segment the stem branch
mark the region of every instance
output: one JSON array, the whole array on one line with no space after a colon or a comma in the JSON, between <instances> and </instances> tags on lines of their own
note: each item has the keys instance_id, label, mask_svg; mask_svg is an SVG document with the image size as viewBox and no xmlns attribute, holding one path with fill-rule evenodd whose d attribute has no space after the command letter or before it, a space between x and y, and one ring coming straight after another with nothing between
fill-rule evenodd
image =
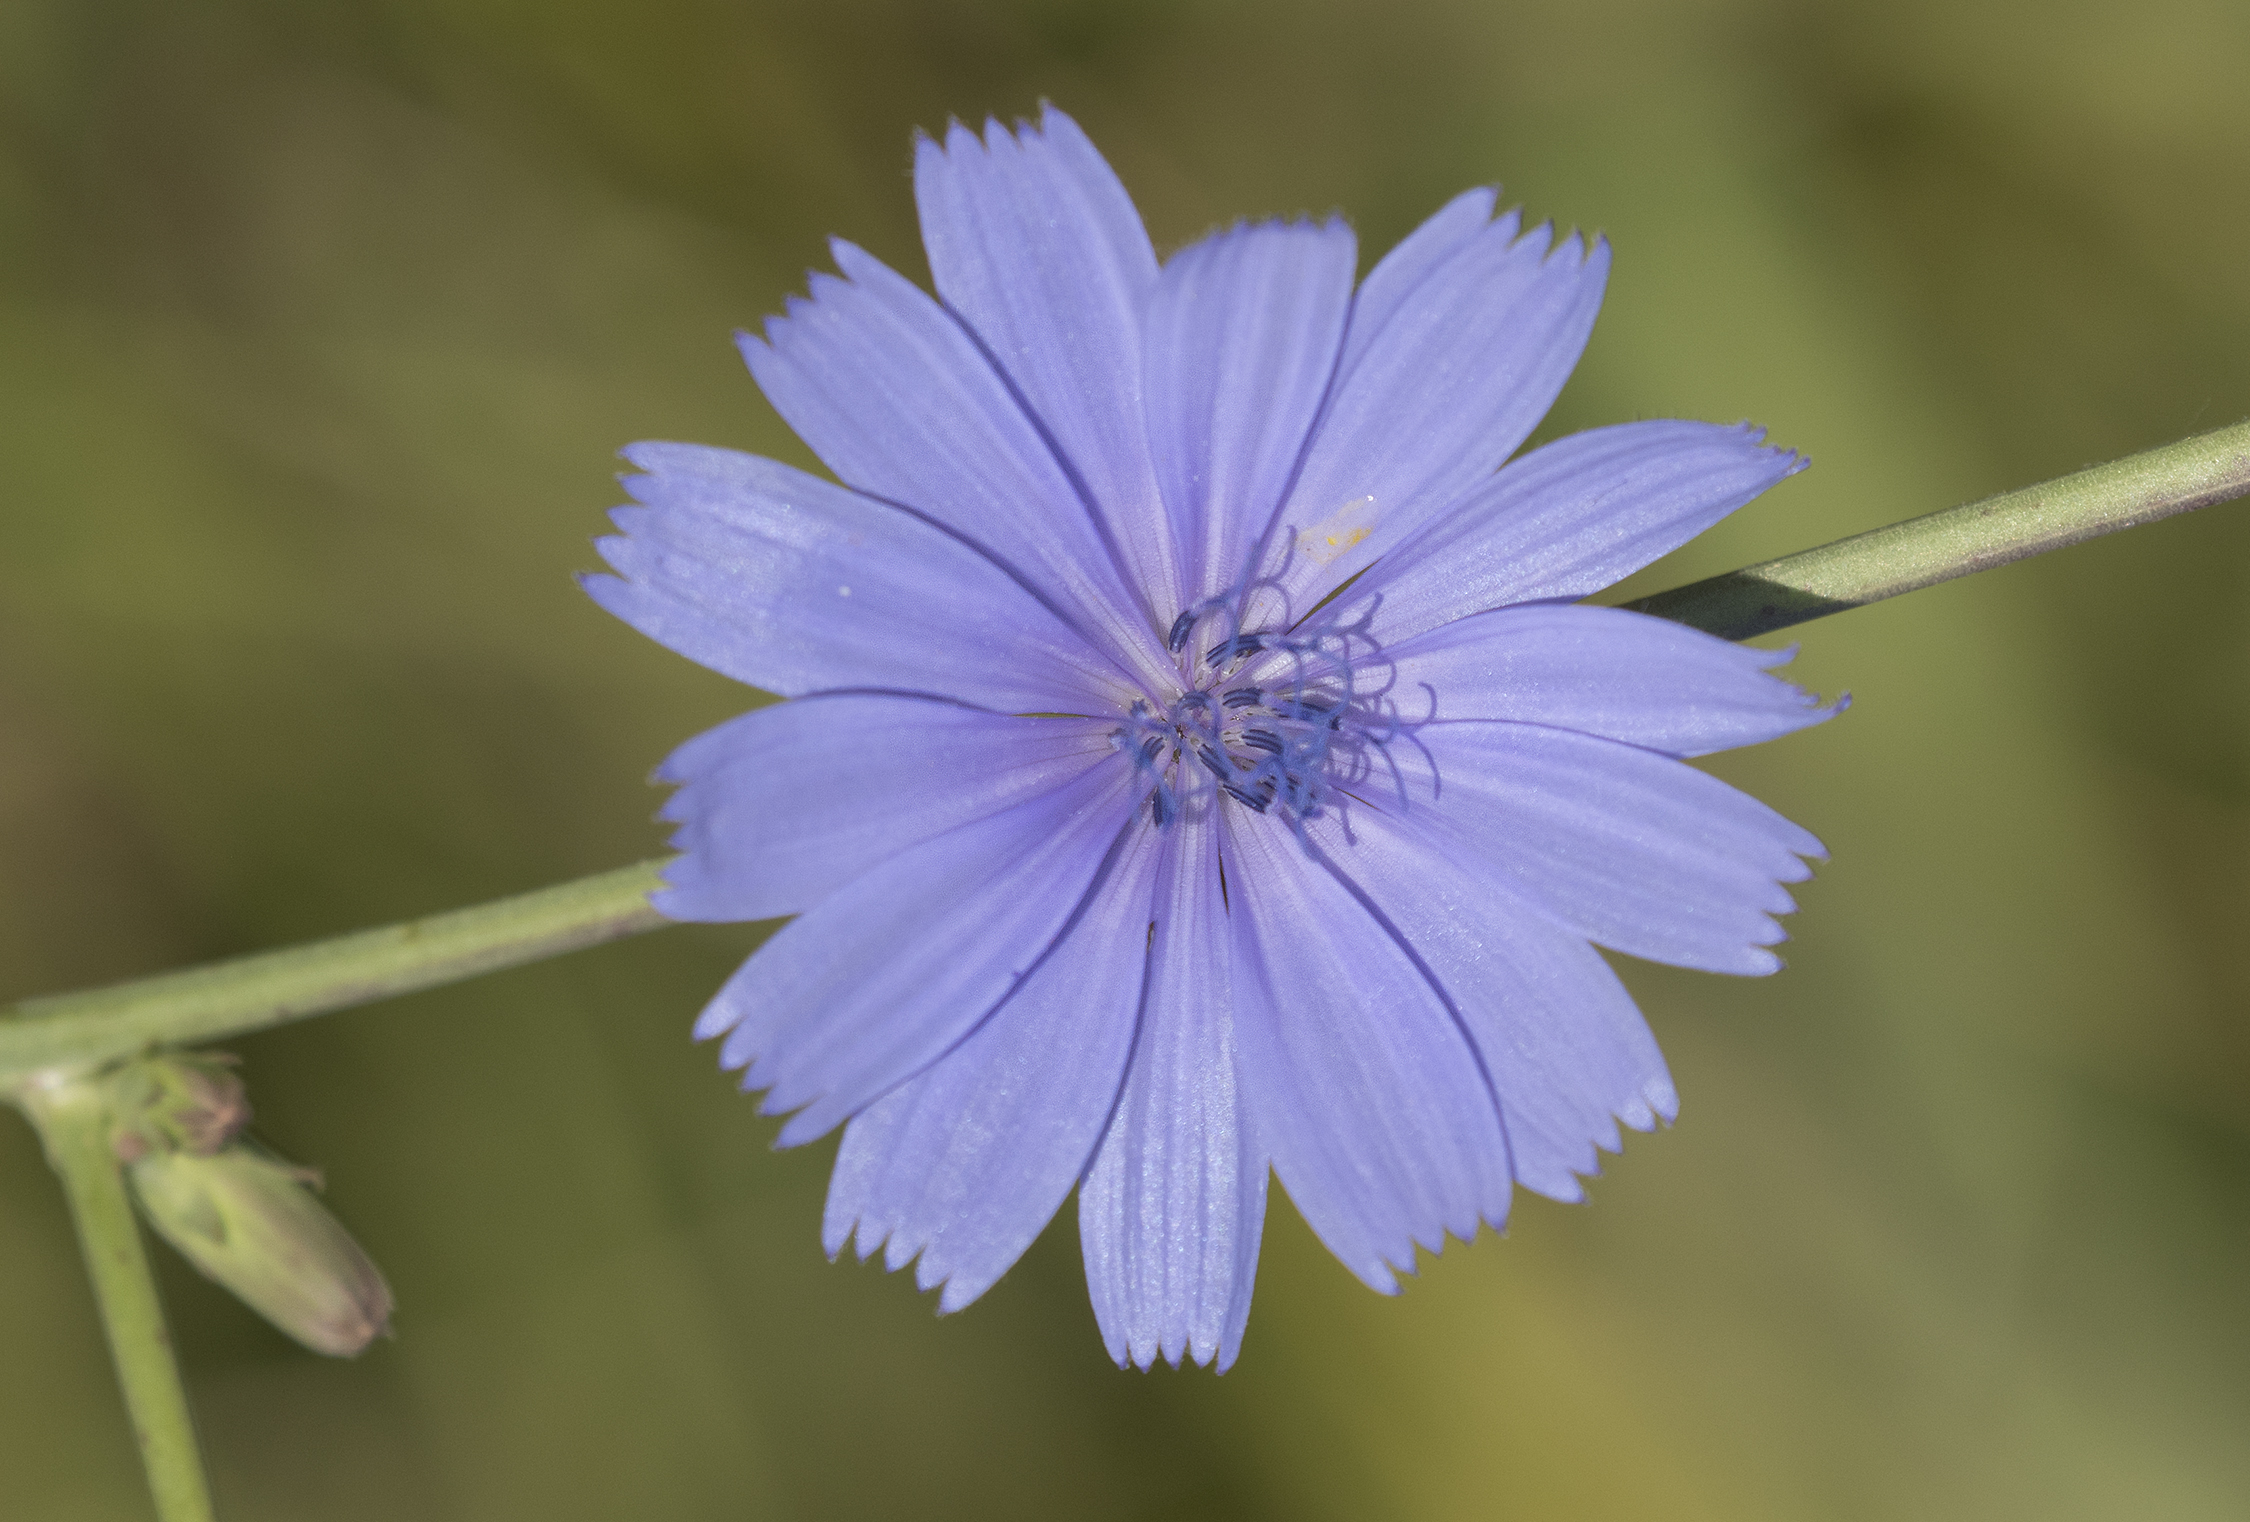
<instances>
[{"instance_id":1,"label":"stem branch","mask_svg":"<svg viewBox=\"0 0 2250 1522\"><path fill-rule=\"evenodd\" d=\"M213 1040L446 983L668 925L646 898L661 885L657 863L650 862L445 914L99 989L29 1000L0 1016L0 1090L15 1076L40 1069L77 1069L133 1054L153 1044L185 1044Z\"/></svg>"},{"instance_id":2,"label":"stem branch","mask_svg":"<svg viewBox=\"0 0 2250 1522\"><path fill-rule=\"evenodd\" d=\"M2242 423L2034 486L1924 516L1644 598L1625 606L1737 641L2250 493L2250 423Z\"/></svg>"},{"instance_id":3,"label":"stem branch","mask_svg":"<svg viewBox=\"0 0 2250 1522\"><path fill-rule=\"evenodd\" d=\"M28 1083L15 1096L40 1132L50 1161L64 1184L158 1516L164 1522L212 1522L212 1505L187 1403L140 1230L112 1145L109 1107L100 1084L73 1078Z\"/></svg>"},{"instance_id":4,"label":"stem branch","mask_svg":"<svg viewBox=\"0 0 2250 1522\"><path fill-rule=\"evenodd\" d=\"M42 1070L64 1072L123 1057L149 1046L211 1040L461 979L668 924L645 900L661 883L654 862L447 914L107 988L26 1001L0 1017L0 1090ZM2250 493L2250 423L2243 423L2046 483L1912 520L1642 599L1629 607L1741 640L2139 524Z\"/></svg>"}]
</instances>

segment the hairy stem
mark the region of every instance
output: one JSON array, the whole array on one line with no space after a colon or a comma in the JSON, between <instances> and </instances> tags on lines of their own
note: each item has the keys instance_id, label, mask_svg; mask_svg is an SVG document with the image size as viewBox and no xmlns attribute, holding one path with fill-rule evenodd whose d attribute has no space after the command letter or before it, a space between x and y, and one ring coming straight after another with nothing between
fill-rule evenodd
<instances>
[{"instance_id":1,"label":"hairy stem","mask_svg":"<svg viewBox=\"0 0 2250 1522\"><path fill-rule=\"evenodd\" d=\"M1986 500L1920 517L1644 598L1625 606L1733 639L1745 639L2250 493L2250 423L2243 423Z\"/></svg>"},{"instance_id":2,"label":"hairy stem","mask_svg":"<svg viewBox=\"0 0 2250 1522\"><path fill-rule=\"evenodd\" d=\"M13 1095L41 1134L50 1161L63 1182L160 1522L212 1522L212 1505L188 1407L138 1223L112 1146L108 1103L101 1085L87 1080L49 1079L24 1085Z\"/></svg>"},{"instance_id":3,"label":"hairy stem","mask_svg":"<svg viewBox=\"0 0 2250 1522\"><path fill-rule=\"evenodd\" d=\"M133 1054L152 1044L197 1044L462 979L658 928L669 922L647 904L648 893L661 886L657 863L650 862L449 913L99 989L29 1000L0 1016L0 1087L33 1070L71 1071Z\"/></svg>"}]
</instances>

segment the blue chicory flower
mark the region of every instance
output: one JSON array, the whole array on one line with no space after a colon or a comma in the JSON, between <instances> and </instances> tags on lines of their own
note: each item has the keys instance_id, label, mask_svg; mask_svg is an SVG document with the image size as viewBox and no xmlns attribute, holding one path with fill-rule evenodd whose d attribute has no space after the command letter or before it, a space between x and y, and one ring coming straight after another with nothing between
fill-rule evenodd
<instances>
[{"instance_id":1,"label":"blue chicory flower","mask_svg":"<svg viewBox=\"0 0 2250 1522\"><path fill-rule=\"evenodd\" d=\"M661 766L680 851L656 907L682 921L794 917L720 991L697 1024L797 1145L846 1124L826 1210L825 1246L910 1263L947 1312L974 1301L1016 1260L1075 1187L1094 1313L1118 1363L1233 1362L1250 1305L1270 1167L1324 1243L1366 1284L1391 1293L1417 1251L1504 1221L1514 1186L1573 1201L1619 1132L1675 1117L1675 1091L1646 1024L1593 945L1714 972L1766 974L1815 837L1680 759L1779 736L1836 712L1767 673L1787 656L1579 601L1704 530L1804 464L1748 427L1642 421L1564 437L1498 469L1546 412L1590 334L1609 249L1497 216L1492 188L1455 198L1354 284L1355 236L1340 220L1236 224L1160 262L1123 187L1075 123L1050 108L1037 123L918 142L914 188L939 301L852 245L742 351L767 398L844 485L720 448L640 443L592 597L640 631L719 672L786 697L687 742Z\"/></svg>"}]
</instances>

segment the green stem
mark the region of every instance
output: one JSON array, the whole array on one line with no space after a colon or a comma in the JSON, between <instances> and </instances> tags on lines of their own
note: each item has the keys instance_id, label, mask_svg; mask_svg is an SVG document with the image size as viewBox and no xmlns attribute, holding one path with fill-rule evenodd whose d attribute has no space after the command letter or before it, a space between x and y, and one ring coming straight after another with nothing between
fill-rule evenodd
<instances>
[{"instance_id":1,"label":"green stem","mask_svg":"<svg viewBox=\"0 0 2250 1522\"><path fill-rule=\"evenodd\" d=\"M74 1070L133 1054L154 1044L187 1044L213 1040L467 978L670 924L648 904L647 895L661 885L657 863L649 862L451 913L99 989L29 1000L0 1017L0 1090L16 1077L42 1069Z\"/></svg>"},{"instance_id":2,"label":"green stem","mask_svg":"<svg viewBox=\"0 0 2250 1522\"><path fill-rule=\"evenodd\" d=\"M112 1146L109 1108L100 1084L83 1080L51 1079L25 1085L15 1096L41 1133L50 1161L63 1181L158 1515L162 1522L211 1522L213 1509L187 1403L137 1220Z\"/></svg>"},{"instance_id":3,"label":"green stem","mask_svg":"<svg viewBox=\"0 0 2250 1522\"><path fill-rule=\"evenodd\" d=\"M41 1070L65 1071L128 1055L151 1045L202 1042L445 983L665 925L645 899L660 881L651 863L432 918L108 988L27 1001L0 1018L0 1090ZM1734 638L1746 638L2250 492L2250 423L2244 423L2031 488L1913 520L1643 599L1630 607Z\"/></svg>"},{"instance_id":4,"label":"green stem","mask_svg":"<svg viewBox=\"0 0 2250 1522\"><path fill-rule=\"evenodd\" d=\"M2250 493L2250 423L2242 423L2025 489L1911 520L1651 596L1625 606L1738 641Z\"/></svg>"}]
</instances>

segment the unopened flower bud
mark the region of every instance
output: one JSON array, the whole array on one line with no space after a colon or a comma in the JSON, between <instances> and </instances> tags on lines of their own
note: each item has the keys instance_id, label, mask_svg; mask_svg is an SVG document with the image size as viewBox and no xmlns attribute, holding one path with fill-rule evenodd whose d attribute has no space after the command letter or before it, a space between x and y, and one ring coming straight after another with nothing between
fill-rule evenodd
<instances>
[{"instance_id":1,"label":"unopened flower bud","mask_svg":"<svg viewBox=\"0 0 2250 1522\"><path fill-rule=\"evenodd\" d=\"M130 1163L129 1174L143 1209L159 1233L209 1277L227 1287L269 1321L312 1350L334 1356L353 1357L387 1327L394 1304L389 1287L372 1261L308 1187L318 1175L238 1142L206 1156L190 1151L148 1150Z\"/></svg>"},{"instance_id":2,"label":"unopened flower bud","mask_svg":"<svg viewBox=\"0 0 2250 1522\"><path fill-rule=\"evenodd\" d=\"M169 1053L138 1060L119 1070L111 1080L117 1128L114 1145L120 1159L129 1162L151 1152L183 1151L208 1156L227 1146L252 1116L241 1081L233 1071L237 1058L221 1053Z\"/></svg>"}]
</instances>

